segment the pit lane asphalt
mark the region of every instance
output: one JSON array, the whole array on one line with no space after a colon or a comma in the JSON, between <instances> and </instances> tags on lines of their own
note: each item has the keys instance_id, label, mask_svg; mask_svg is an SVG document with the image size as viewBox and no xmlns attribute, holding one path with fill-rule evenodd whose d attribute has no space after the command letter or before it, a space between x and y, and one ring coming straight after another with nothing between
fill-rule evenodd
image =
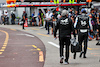
<instances>
[{"instance_id":1,"label":"pit lane asphalt","mask_svg":"<svg viewBox=\"0 0 100 67\"><path fill-rule=\"evenodd\" d=\"M96 46L97 41L95 39L91 41L88 42L87 59L86 57L86 59L80 58L79 57L80 53L77 53L76 58L77 59L73 59L73 53L70 52L69 63L69 65L60 64L59 61L60 60L59 53L59 41L58 37L55 41L53 35L52 36L50 32L50 35L47 35L47 31L43 28L42 29L39 27L34 27L36 26L30 27L25 27L25 30L23 30L21 25L0 25L0 28L5 28L10 29L14 31L18 30L32 34L38 37L44 44L46 48L46 54L45 63L43 67L100 67L100 46ZM22 65L21 67L23 67ZM33 67L35 67L34 65Z\"/></svg>"},{"instance_id":2,"label":"pit lane asphalt","mask_svg":"<svg viewBox=\"0 0 100 67\"><path fill-rule=\"evenodd\" d=\"M31 34L27 33L17 30L4 28L0 28L0 67L43 67L44 65L45 60L45 56L46 50L45 52L45 47L41 40L35 36Z\"/></svg>"}]
</instances>

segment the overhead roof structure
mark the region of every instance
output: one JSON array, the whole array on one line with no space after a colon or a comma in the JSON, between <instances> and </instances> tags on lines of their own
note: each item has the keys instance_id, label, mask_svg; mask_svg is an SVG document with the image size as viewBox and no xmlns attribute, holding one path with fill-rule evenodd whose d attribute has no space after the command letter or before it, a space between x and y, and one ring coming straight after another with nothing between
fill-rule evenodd
<instances>
[{"instance_id":1,"label":"overhead roof structure","mask_svg":"<svg viewBox=\"0 0 100 67\"><path fill-rule=\"evenodd\" d=\"M26 4L5 4L0 7L9 7L7 8L14 7L50 7L63 6L79 6L86 5L86 3L76 3L72 4L68 3L62 3L56 4L48 2L46 3L47 2L43 3L44 2L40 3L38 2L36 3L37 2L33 3L29 4L30 3Z\"/></svg>"}]
</instances>

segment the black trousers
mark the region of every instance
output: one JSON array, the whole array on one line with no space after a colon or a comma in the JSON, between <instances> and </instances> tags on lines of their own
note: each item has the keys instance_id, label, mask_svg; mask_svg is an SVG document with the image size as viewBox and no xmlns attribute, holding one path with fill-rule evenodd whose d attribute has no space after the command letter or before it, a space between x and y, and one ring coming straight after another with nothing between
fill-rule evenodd
<instances>
[{"instance_id":1,"label":"black trousers","mask_svg":"<svg viewBox=\"0 0 100 67\"><path fill-rule=\"evenodd\" d=\"M65 51L66 49L65 56L65 61L67 62L69 58L69 49L70 41L70 37L61 37L59 38L60 50L60 57L64 56L63 55L64 49L63 50L65 44Z\"/></svg>"},{"instance_id":2,"label":"black trousers","mask_svg":"<svg viewBox=\"0 0 100 67\"><path fill-rule=\"evenodd\" d=\"M22 29L26 29L24 27L25 20L23 20L22 27Z\"/></svg>"},{"instance_id":3,"label":"black trousers","mask_svg":"<svg viewBox=\"0 0 100 67\"><path fill-rule=\"evenodd\" d=\"M100 38L100 25L98 25L99 35Z\"/></svg>"},{"instance_id":4,"label":"black trousers","mask_svg":"<svg viewBox=\"0 0 100 67\"><path fill-rule=\"evenodd\" d=\"M11 23L14 24L15 24L15 19L11 19Z\"/></svg>"},{"instance_id":5,"label":"black trousers","mask_svg":"<svg viewBox=\"0 0 100 67\"><path fill-rule=\"evenodd\" d=\"M75 39L76 38L76 34L74 29L73 34Z\"/></svg>"},{"instance_id":6,"label":"black trousers","mask_svg":"<svg viewBox=\"0 0 100 67\"><path fill-rule=\"evenodd\" d=\"M49 28L50 25L53 29L53 23L51 22L47 22L48 32L49 33L50 33Z\"/></svg>"},{"instance_id":7,"label":"black trousers","mask_svg":"<svg viewBox=\"0 0 100 67\"><path fill-rule=\"evenodd\" d=\"M81 50L82 48L82 43L84 40L84 56L86 54L87 50L88 37L88 32L84 33L79 32L78 37L79 45L81 45Z\"/></svg>"}]
</instances>

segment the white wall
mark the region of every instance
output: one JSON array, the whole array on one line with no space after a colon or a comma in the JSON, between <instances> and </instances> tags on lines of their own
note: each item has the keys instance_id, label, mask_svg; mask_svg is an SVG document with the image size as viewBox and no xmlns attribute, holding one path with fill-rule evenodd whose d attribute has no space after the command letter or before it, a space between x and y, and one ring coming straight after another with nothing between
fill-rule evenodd
<instances>
[{"instance_id":1,"label":"white wall","mask_svg":"<svg viewBox=\"0 0 100 67\"><path fill-rule=\"evenodd\" d=\"M20 7L16 8L17 12L16 10L17 16L15 17L19 17L22 18L23 11L25 11L25 8L23 7Z\"/></svg>"},{"instance_id":2,"label":"white wall","mask_svg":"<svg viewBox=\"0 0 100 67\"><path fill-rule=\"evenodd\" d=\"M0 3L6 3L6 0L0 0Z\"/></svg>"}]
</instances>

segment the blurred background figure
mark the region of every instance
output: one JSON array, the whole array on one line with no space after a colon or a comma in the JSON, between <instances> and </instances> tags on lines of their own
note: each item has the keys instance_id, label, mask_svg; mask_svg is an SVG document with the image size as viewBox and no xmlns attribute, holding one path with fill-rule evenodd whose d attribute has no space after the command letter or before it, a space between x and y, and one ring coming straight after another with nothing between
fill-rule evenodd
<instances>
[{"instance_id":1,"label":"blurred background figure","mask_svg":"<svg viewBox=\"0 0 100 67\"><path fill-rule=\"evenodd\" d=\"M37 26L36 20L35 17L32 17L32 26Z\"/></svg>"},{"instance_id":2,"label":"blurred background figure","mask_svg":"<svg viewBox=\"0 0 100 67\"><path fill-rule=\"evenodd\" d=\"M33 12L32 15L33 18L35 16L35 12Z\"/></svg>"},{"instance_id":3,"label":"blurred background figure","mask_svg":"<svg viewBox=\"0 0 100 67\"><path fill-rule=\"evenodd\" d=\"M13 11L11 11L11 23L12 25L15 24L15 19L16 17Z\"/></svg>"},{"instance_id":4,"label":"blurred background figure","mask_svg":"<svg viewBox=\"0 0 100 67\"><path fill-rule=\"evenodd\" d=\"M70 17L75 15L72 8L71 8L69 12L69 18L72 18Z\"/></svg>"},{"instance_id":5,"label":"blurred background figure","mask_svg":"<svg viewBox=\"0 0 100 67\"><path fill-rule=\"evenodd\" d=\"M24 29L24 24L26 20L27 16L27 14L24 10L23 12L22 18L23 24L22 29Z\"/></svg>"},{"instance_id":6,"label":"blurred background figure","mask_svg":"<svg viewBox=\"0 0 100 67\"><path fill-rule=\"evenodd\" d=\"M57 19L60 19L61 17L60 12L58 12Z\"/></svg>"},{"instance_id":7,"label":"blurred background figure","mask_svg":"<svg viewBox=\"0 0 100 67\"><path fill-rule=\"evenodd\" d=\"M42 20L41 15L41 11L40 9L38 14L39 22L39 26L42 26Z\"/></svg>"},{"instance_id":8,"label":"blurred background figure","mask_svg":"<svg viewBox=\"0 0 100 67\"><path fill-rule=\"evenodd\" d=\"M0 22L1 26L3 22L2 19L2 11L0 9Z\"/></svg>"},{"instance_id":9,"label":"blurred background figure","mask_svg":"<svg viewBox=\"0 0 100 67\"><path fill-rule=\"evenodd\" d=\"M53 35L53 22L52 18L53 14L50 10L49 8L48 11L46 14L47 27L48 27L47 30L48 28L48 33L46 34L50 34L49 27L50 25L52 27L51 30L51 31Z\"/></svg>"},{"instance_id":10,"label":"blurred background figure","mask_svg":"<svg viewBox=\"0 0 100 67\"><path fill-rule=\"evenodd\" d=\"M5 11L4 9L4 25L7 24L9 24L9 14L6 9Z\"/></svg>"}]
</instances>

